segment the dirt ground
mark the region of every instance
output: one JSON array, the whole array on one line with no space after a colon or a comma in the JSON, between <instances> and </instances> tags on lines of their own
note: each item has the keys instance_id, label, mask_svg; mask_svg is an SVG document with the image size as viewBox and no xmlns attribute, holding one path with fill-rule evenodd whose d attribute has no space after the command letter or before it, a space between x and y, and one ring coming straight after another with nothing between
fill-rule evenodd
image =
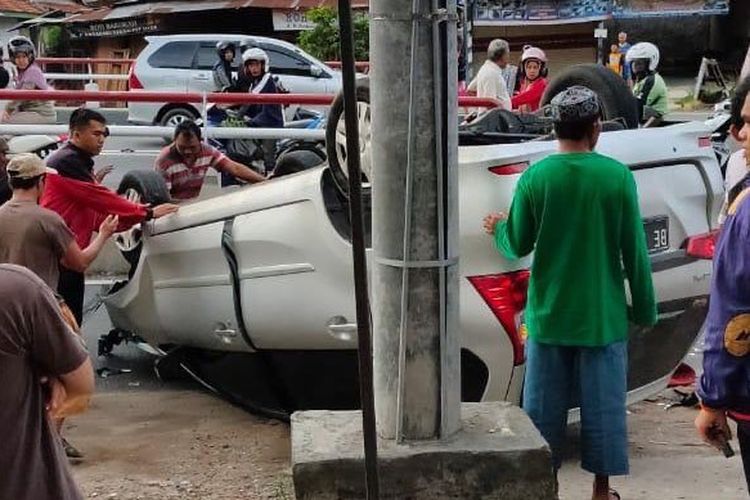
<instances>
[{"instance_id":1,"label":"dirt ground","mask_svg":"<svg viewBox=\"0 0 750 500\"><path fill-rule=\"evenodd\" d=\"M193 391L145 391L109 392L97 395L89 413L71 420L66 437L86 454L85 460L74 467L75 476L87 498L128 500L175 499L294 499L288 463L290 454L288 425L276 421L257 418L206 393Z\"/></svg>"},{"instance_id":2,"label":"dirt ground","mask_svg":"<svg viewBox=\"0 0 750 500\"><path fill-rule=\"evenodd\" d=\"M254 417L200 390L137 390L109 391L98 395L89 413L72 420L67 431L68 438L86 453L86 460L74 467L74 473L87 497L124 500L179 499L294 499L289 466L290 452L289 429L286 424ZM742 483L741 465L738 457L729 460L697 442L691 425L696 410L684 408L664 409L665 400L661 398L631 407L631 476L613 480L624 499L732 500L748 498ZM561 470L561 499L582 500L589 498L590 476L580 470L576 461L575 439L571 439L570 457Z\"/></svg>"}]
</instances>

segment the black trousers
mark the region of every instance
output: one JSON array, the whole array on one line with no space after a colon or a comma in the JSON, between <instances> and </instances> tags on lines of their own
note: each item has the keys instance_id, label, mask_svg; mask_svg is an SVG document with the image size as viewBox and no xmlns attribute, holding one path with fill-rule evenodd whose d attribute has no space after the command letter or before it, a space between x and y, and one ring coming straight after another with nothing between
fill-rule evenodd
<instances>
[{"instance_id":1,"label":"black trousers","mask_svg":"<svg viewBox=\"0 0 750 500\"><path fill-rule=\"evenodd\" d=\"M58 292L63 298L73 313L79 325L82 325L85 286L84 279L84 274L61 267L60 278L58 284Z\"/></svg>"}]
</instances>

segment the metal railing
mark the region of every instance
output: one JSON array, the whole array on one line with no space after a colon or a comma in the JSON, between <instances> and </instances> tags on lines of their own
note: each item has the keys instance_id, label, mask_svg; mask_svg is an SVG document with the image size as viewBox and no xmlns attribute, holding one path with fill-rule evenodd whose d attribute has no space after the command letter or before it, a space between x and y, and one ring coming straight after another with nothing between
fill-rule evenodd
<instances>
[{"instance_id":1,"label":"metal railing","mask_svg":"<svg viewBox=\"0 0 750 500\"><path fill-rule=\"evenodd\" d=\"M126 91L78 91L56 90L28 90L0 89L0 100L52 100L56 102L85 101L179 103L205 104L210 103L233 104L296 104L316 106L330 105L335 98L335 94L263 94L241 93L216 93L159 92L138 90ZM491 98L482 98L470 96L458 96L458 103L460 107L476 107L493 108L498 106L499 102Z\"/></svg>"},{"instance_id":2,"label":"metal railing","mask_svg":"<svg viewBox=\"0 0 750 500\"><path fill-rule=\"evenodd\" d=\"M56 102L83 101L134 102L197 104L203 118L205 137L225 139L263 139L280 138L314 140L324 140L325 132L319 129L228 127L209 127L207 117L208 105L213 103L222 104L279 104L284 105L295 104L316 106L330 105L335 98L334 94L265 94L159 92L141 91L102 91L26 90L0 89L0 100L51 100ZM68 127L64 125L24 124L0 124L0 135L60 134L68 132ZM172 127L112 125L109 132L114 136L149 137L171 137L174 131ZM462 107L476 107L495 108L499 103L495 99L466 96L458 96L458 104Z\"/></svg>"}]
</instances>

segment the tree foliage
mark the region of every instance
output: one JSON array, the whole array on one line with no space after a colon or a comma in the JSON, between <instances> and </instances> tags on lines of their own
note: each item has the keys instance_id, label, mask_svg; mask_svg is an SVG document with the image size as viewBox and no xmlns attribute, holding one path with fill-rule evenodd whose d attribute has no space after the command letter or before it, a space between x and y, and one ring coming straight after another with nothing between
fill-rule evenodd
<instances>
[{"instance_id":1,"label":"tree foliage","mask_svg":"<svg viewBox=\"0 0 750 500\"><path fill-rule=\"evenodd\" d=\"M329 7L318 7L307 11L306 16L316 26L312 29L301 32L298 38L298 43L301 48L315 57L322 60L340 60L339 33L337 14L335 10ZM366 13L354 13L353 18L354 50L356 61L369 61L369 19Z\"/></svg>"}]
</instances>

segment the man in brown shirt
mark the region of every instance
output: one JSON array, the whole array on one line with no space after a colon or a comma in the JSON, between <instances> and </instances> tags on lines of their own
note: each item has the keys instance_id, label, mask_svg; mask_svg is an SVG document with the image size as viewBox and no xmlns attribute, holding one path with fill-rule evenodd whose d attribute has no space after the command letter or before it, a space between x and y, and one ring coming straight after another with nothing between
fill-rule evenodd
<instances>
[{"instance_id":1,"label":"man in brown shirt","mask_svg":"<svg viewBox=\"0 0 750 500\"><path fill-rule=\"evenodd\" d=\"M20 266L0 264L0 382L0 472L0 499L27 500L82 500L82 495L74 483L63 449L49 418L60 416L85 408L95 386L91 362L78 337L74 335L61 316L56 298L51 290L34 273ZM40 380L48 380L44 386Z\"/></svg>"},{"instance_id":2,"label":"man in brown shirt","mask_svg":"<svg viewBox=\"0 0 750 500\"><path fill-rule=\"evenodd\" d=\"M13 192L11 199L0 208L0 263L10 263L24 266L33 271L53 290L57 289L61 263L70 269L83 272L97 256L105 243L119 225L117 217L108 216L100 226L98 235L83 251L76 242L72 233L63 220L57 213L39 206L38 202L43 192L47 170L42 160L33 154L23 154L14 157L7 165L7 170L10 186Z\"/></svg>"}]
</instances>

